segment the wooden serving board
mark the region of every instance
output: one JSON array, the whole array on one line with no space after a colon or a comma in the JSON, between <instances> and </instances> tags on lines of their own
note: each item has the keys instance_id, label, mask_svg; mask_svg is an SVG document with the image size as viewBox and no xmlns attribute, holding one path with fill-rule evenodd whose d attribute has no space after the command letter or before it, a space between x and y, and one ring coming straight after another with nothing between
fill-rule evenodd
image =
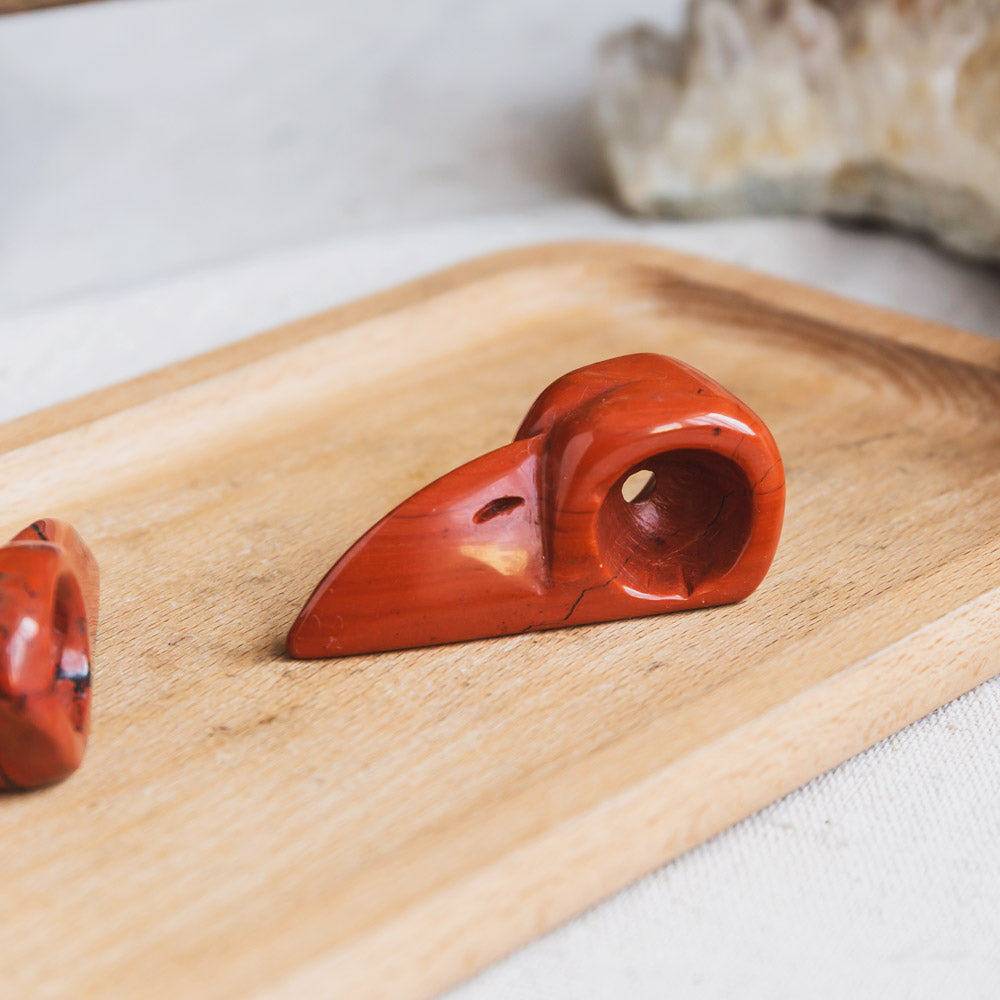
<instances>
[{"instance_id":1,"label":"wooden serving board","mask_svg":"<svg viewBox=\"0 0 1000 1000\"><path fill-rule=\"evenodd\" d=\"M429 996L1000 670L1000 344L707 262L635 246L565 245L495 255L8 425L0 431L3 529L10 534L41 514L68 518L91 543L104 575L92 739L82 770L57 788L0 799L0 838L5 854L0 977L5 994L18 997ZM766 419L784 455L788 481L787 522L774 566L758 592L739 606L338 661L293 662L283 657L283 636L299 607L333 559L376 518L430 479L510 438L535 395L556 376L588 362L639 350L673 354L716 377Z\"/></svg>"}]
</instances>

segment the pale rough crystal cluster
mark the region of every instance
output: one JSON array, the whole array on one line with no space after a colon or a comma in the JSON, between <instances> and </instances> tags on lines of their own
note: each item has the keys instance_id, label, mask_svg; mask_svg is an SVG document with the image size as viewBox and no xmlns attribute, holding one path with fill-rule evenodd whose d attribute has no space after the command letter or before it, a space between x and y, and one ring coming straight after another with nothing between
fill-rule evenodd
<instances>
[{"instance_id":1,"label":"pale rough crystal cluster","mask_svg":"<svg viewBox=\"0 0 1000 1000\"><path fill-rule=\"evenodd\" d=\"M673 37L650 27L637 27L607 39L600 49L596 111L598 128L618 194L626 206L639 213L696 216L759 212L808 212L884 220L933 234L946 245L967 254L1000 259L1000 0L691 0L683 32Z\"/></svg>"}]
</instances>

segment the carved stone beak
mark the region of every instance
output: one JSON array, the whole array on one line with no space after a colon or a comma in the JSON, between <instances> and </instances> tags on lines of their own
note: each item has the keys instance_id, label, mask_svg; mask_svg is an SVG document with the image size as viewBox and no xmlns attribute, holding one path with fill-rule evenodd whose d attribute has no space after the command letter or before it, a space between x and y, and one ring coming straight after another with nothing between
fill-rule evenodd
<instances>
[{"instance_id":1,"label":"carved stone beak","mask_svg":"<svg viewBox=\"0 0 1000 1000\"><path fill-rule=\"evenodd\" d=\"M293 657L328 657L429 645L727 603L747 596L763 578L778 542L784 501L784 477L775 443L761 421L724 389L686 366L656 355L633 355L578 370L553 383L535 402L514 442L466 464L419 491L376 524L343 555L317 587L288 634L287 649ZM637 495L627 496L626 483L637 475L646 477Z\"/></svg>"}]
</instances>

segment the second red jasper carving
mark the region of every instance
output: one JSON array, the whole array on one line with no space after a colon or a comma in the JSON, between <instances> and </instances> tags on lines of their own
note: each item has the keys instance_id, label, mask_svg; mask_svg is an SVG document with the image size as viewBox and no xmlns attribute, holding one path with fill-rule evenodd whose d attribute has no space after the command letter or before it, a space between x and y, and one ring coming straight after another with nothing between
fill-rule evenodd
<instances>
[{"instance_id":1,"label":"second red jasper carving","mask_svg":"<svg viewBox=\"0 0 1000 1000\"><path fill-rule=\"evenodd\" d=\"M91 696L90 646L97 619L99 575L92 554L71 526L55 519L37 520L0 549L0 789L24 789L55 782L75 770L83 757L89 727Z\"/></svg>"},{"instance_id":2,"label":"second red jasper carving","mask_svg":"<svg viewBox=\"0 0 1000 1000\"><path fill-rule=\"evenodd\" d=\"M555 381L535 401L512 443L460 467L418 492L377 523L335 564L314 592L289 632L287 649L295 657L327 657L412 647L583 624L735 602L748 596L764 578L775 552L783 518L785 484L782 463L773 438L761 420L723 387L683 363L653 354L635 354L581 368Z\"/></svg>"}]
</instances>

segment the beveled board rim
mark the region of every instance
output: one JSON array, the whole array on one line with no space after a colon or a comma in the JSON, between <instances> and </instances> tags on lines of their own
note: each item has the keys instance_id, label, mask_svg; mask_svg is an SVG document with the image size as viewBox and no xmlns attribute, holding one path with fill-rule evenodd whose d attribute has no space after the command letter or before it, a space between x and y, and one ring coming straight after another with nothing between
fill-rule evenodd
<instances>
[{"instance_id":1,"label":"beveled board rim","mask_svg":"<svg viewBox=\"0 0 1000 1000\"><path fill-rule=\"evenodd\" d=\"M72 429L370 319L399 311L416 301L442 295L455 288L511 270L582 265L613 271L626 267L643 266L678 275L716 290L722 287L772 309L776 300L786 302L789 311L824 323L835 310L845 328L848 323L890 341L994 370L1000 370L1000 340L858 301L795 282L649 244L607 241L568 241L516 247L468 260L351 302L301 318L149 372L21 416L0 425L0 455Z\"/></svg>"}]
</instances>

